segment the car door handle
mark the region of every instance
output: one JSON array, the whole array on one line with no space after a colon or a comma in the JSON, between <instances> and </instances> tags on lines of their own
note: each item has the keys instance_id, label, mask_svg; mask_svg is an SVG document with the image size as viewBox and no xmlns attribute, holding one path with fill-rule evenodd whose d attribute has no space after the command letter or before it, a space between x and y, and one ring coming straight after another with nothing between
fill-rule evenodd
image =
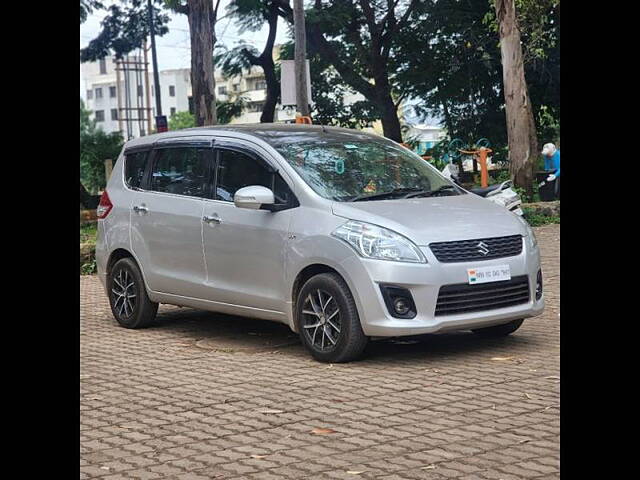
<instances>
[{"instance_id":1,"label":"car door handle","mask_svg":"<svg viewBox=\"0 0 640 480\"><path fill-rule=\"evenodd\" d=\"M148 212L148 208L145 206L141 206L135 205L137 206L133 206L133 211L135 211L137 213L146 213Z\"/></svg>"},{"instance_id":2,"label":"car door handle","mask_svg":"<svg viewBox=\"0 0 640 480\"><path fill-rule=\"evenodd\" d=\"M221 219L216 215L212 216L204 216L202 220L204 220L202 221L209 224L213 223L215 224L219 224L221 223Z\"/></svg>"}]
</instances>

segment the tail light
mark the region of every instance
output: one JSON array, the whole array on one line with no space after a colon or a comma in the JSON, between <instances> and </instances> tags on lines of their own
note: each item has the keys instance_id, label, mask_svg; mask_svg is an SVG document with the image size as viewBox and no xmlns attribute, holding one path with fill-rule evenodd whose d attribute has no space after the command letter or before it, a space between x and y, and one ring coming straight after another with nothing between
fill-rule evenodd
<instances>
[{"instance_id":1,"label":"tail light","mask_svg":"<svg viewBox=\"0 0 640 480\"><path fill-rule=\"evenodd\" d=\"M97 208L96 213L98 219L103 219L109 214L113 207L113 205L110 200L109 196L106 190L102 193L99 204Z\"/></svg>"}]
</instances>

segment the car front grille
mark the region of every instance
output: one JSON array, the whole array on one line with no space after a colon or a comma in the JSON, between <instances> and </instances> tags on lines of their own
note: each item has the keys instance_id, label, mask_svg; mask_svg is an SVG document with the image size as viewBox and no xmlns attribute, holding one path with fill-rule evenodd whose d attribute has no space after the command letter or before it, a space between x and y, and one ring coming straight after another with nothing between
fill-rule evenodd
<instances>
[{"instance_id":1,"label":"car front grille","mask_svg":"<svg viewBox=\"0 0 640 480\"><path fill-rule=\"evenodd\" d=\"M524 275L514 277L509 280L475 285L463 284L445 285L440 288L435 312L436 316L448 315L490 310L527 303L530 299L528 276Z\"/></svg>"},{"instance_id":2,"label":"car front grille","mask_svg":"<svg viewBox=\"0 0 640 480\"><path fill-rule=\"evenodd\" d=\"M429 246L439 262L446 263L483 260L519 255L522 250L522 235L514 235L510 236L459 241L439 242L429 244Z\"/></svg>"}]
</instances>

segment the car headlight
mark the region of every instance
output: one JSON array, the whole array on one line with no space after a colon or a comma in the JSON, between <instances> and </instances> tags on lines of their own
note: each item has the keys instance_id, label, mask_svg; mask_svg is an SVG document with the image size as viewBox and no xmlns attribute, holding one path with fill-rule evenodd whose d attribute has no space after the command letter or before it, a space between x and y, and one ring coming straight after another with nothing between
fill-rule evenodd
<instances>
[{"instance_id":1,"label":"car headlight","mask_svg":"<svg viewBox=\"0 0 640 480\"><path fill-rule=\"evenodd\" d=\"M525 228L527 237L531 248L536 248L538 244L537 239L532 229L528 223L525 219L519 216L518 217L523 224Z\"/></svg>"},{"instance_id":2,"label":"car headlight","mask_svg":"<svg viewBox=\"0 0 640 480\"><path fill-rule=\"evenodd\" d=\"M402 262L421 263L427 263L426 259L418 247L405 237L388 229L364 222L350 220L335 230L332 235L341 239L353 247L356 252L361 256L367 258Z\"/></svg>"}]
</instances>

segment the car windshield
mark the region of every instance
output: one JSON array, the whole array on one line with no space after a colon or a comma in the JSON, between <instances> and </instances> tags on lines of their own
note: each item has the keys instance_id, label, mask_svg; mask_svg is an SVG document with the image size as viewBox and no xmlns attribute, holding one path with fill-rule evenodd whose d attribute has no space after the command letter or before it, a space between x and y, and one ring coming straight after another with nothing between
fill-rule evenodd
<instances>
[{"instance_id":1,"label":"car windshield","mask_svg":"<svg viewBox=\"0 0 640 480\"><path fill-rule=\"evenodd\" d=\"M369 139L365 140L343 141L317 139L278 145L274 146L315 192L325 198L340 201L378 200L435 195L458 195L464 192L440 174L424 160L406 149L386 140Z\"/></svg>"}]
</instances>

